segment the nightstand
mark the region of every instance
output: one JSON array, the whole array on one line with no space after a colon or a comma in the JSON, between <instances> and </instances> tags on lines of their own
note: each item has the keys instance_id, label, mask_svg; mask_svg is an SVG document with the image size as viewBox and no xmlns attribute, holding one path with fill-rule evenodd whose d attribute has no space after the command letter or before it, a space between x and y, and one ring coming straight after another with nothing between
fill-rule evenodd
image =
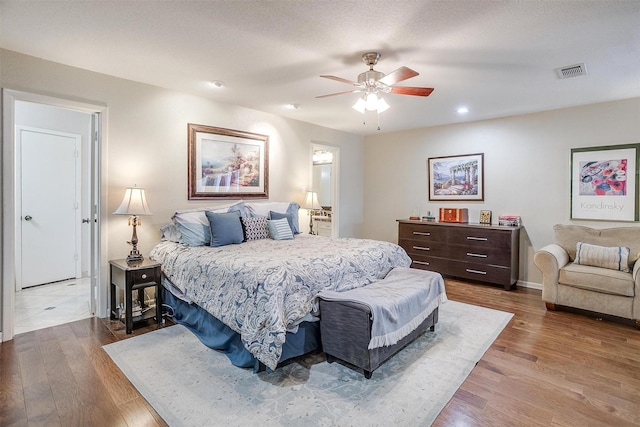
<instances>
[{"instance_id":1,"label":"nightstand","mask_svg":"<svg viewBox=\"0 0 640 427\"><path fill-rule=\"evenodd\" d=\"M157 324L162 322L161 271L161 264L147 259L133 263L128 263L123 259L109 261L110 267L111 315L111 319L119 319L119 313L116 308L116 296L117 288L123 289L125 297L125 319L126 333L131 334L134 322L137 322L150 319L155 317ZM151 287L155 287L155 310L149 307L145 302L144 293L145 289ZM140 304L141 314L133 316L133 300L132 295L133 291L137 291L137 296Z\"/></svg>"}]
</instances>

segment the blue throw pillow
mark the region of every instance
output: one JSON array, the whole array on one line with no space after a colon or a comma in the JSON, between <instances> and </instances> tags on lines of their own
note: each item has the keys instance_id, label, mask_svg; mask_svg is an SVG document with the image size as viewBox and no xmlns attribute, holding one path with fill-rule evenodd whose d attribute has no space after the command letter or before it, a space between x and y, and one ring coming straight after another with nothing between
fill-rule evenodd
<instances>
[{"instance_id":1,"label":"blue throw pillow","mask_svg":"<svg viewBox=\"0 0 640 427\"><path fill-rule=\"evenodd\" d=\"M272 239L277 240L289 240L294 238L293 234L288 222L285 218L274 220L268 220L267 222L270 234Z\"/></svg>"},{"instance_id":2,"label":"blue throw pillow","mask_svg":"<svg viewBox=\"0 0 640 427\"><path fill-rule=\"evenodd\" d=\"M243 243L244 237L239 211L234 211L226 213L216 213L207 211L205 213L210 223L211 235L210 246L215 247L226 246L224 245Z\"/></svg>"},{"instance_id":3,"label":"blue throw pillow","mask_svg":"<svg viewBox=\"0 0 640 427\"><path fill-rule=\"evenodd\" d=\"M281 213L273 211L270 211L269 215L269 219L273 220L282 219L287 219L287 221L292 232L295 233L295 229L293 219L293 214L289 213Z\"/></svg>"}]
</instances>

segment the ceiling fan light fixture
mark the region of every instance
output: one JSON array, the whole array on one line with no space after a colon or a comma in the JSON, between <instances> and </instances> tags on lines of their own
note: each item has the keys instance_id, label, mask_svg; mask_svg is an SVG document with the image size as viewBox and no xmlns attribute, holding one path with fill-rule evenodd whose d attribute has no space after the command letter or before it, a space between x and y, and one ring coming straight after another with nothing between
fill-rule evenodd
<instances>
[{"instance_id":1,"label":"ceiling fan light fixture","mask_svg":"<svg viewBox=\"0 0 640 427\"><path fill-rule=\"evenodd\" d=\"M377 93L373 92L362 96L358 100L352 107L354 109L362 114L366 111L377 111L378 114L383 112L389 109L390 107L382 97L378 97Z\"/></svg>"},{"instance_id":2,"label":"ceiling fan light fixture","mask_svg":"<svg viewBox=\"0 0 640 427\"><path fill-rule=\"evenodd\" d=\"M390 107L383 98L380 97L378 100L377 108L377 112L380 113L381 113L389 109Z\"/></svg>"},{"instance_id":3,"label":"ceiling fan light fixture","mask_svg":"<svg viewBox=\"0 0 640 427\"><path fill-rule=\"evenodd\" d=\"M366 113L365 112L365 107L366 103L364 99L361 96L356 103L352 106L352 108L362 114Z\"/></svg>"},{"instance_id":4,"label":"ceiling fan light fixture","mask_svg":"<svg viewBox=\"0 0 640 427\"><path fill-rule=\"evenodd\" d=\"M370 111L376 111L378 108L378 98L376 93L369 93L366 95L365 104L365 108Z\"/></svg>"}]
</instances>

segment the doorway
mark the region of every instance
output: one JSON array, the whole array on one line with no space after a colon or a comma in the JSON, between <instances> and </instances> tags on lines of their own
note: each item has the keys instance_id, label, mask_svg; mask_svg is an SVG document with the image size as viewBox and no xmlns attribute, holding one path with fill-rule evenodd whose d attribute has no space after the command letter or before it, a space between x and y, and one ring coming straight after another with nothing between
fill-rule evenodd
<instances>
[{"instance_id":1,"label":"doorway","mask_svg":"<svg viewBox=\"0 0 640 427\"><path fill-rule=\"evenodd\" d=\"M3 203L5 207L2 223L2 271L3 287L1 340L11 340L15 333L24 331L16 328L16 301L24 301L14 293L23 286L53 281L59 286L68 286L64 293L79 292L70 288L79 284L88 285L88 311L90 315L102 314L106 309L106 286L100 286L102 274L100 267L103 249L99 231L100 227L101 186L100 181L102 138L102 128L106 114L106 107L4 89L3 94L4 145L3 150ZM53 221L67 221L65 238L36 235L37 244L29 243L34 237L33 230L44 225L46 215L58 210L68 209L71 202L70 214ZM51 201L41 191L38 197L30 197L47 180L68 180L57 184L64 187L73 186L67 191L49 188L45 191L56 194ZM60 271L48 262L59 263L57 252L63 253L65 267ZM37 240L38 236L50 242L54 239L54 250ZM87 311L85 307L70 308L73 313ZM29 273L25 282L23 262L27 262L26 269ZM37 216L23 211L24 207L37 212ZM34 200L44 206L41 210L33 206ZM33 163L24 161L35 157L41 161ZM45 285L36 287L40 293L45 291ZM62 201L62 207L53 208L58 201ZM73 150L71 161L65 156ZM35 304L40 296L29 299ZM26 182L28 195L22 191ZM53 142L60 151L47 144ZM66 241L57 246L59 238ZM73 258L71 264L67 263L69 257ZM64 159L58 156L65 151ZM72 279L67 282L59 282L63 279ZM36 251L35 258L29 251ZM43 270L52 270L43 275ZM68 184L70 178L75 184ZM67 315L59 319L69 319Z\"/></svg>"},{"instance_id":2,"label":"doorway","mask_svg":"<svg viewBox=\"0 0 640 427\"><path fill-rule=\"evenodd\" d=\"M328 228L327 237L339 237L339 189L339 148L314 143L312 146L312 170L311 185L312 191L316 192L321 208L318 216L314 220L314 229L319 231Z\"/></svg>"}]
</instances>

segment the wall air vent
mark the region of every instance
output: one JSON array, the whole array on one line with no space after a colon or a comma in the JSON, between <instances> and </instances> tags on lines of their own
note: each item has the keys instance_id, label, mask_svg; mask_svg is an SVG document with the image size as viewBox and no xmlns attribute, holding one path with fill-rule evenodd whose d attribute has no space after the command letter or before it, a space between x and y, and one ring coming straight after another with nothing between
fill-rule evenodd
<instances>
[{"instance_id":1,"label":"wall air vent","mask_svg":"<svg viewBox=\"0 0 640 427\"><path fill-rule=\"evenodd\" d=\"M579 76L586 75L587 73L586 65L583 63L562 67L555 70L559 78L562 79Z\"/></svg>"}]
</instances>

